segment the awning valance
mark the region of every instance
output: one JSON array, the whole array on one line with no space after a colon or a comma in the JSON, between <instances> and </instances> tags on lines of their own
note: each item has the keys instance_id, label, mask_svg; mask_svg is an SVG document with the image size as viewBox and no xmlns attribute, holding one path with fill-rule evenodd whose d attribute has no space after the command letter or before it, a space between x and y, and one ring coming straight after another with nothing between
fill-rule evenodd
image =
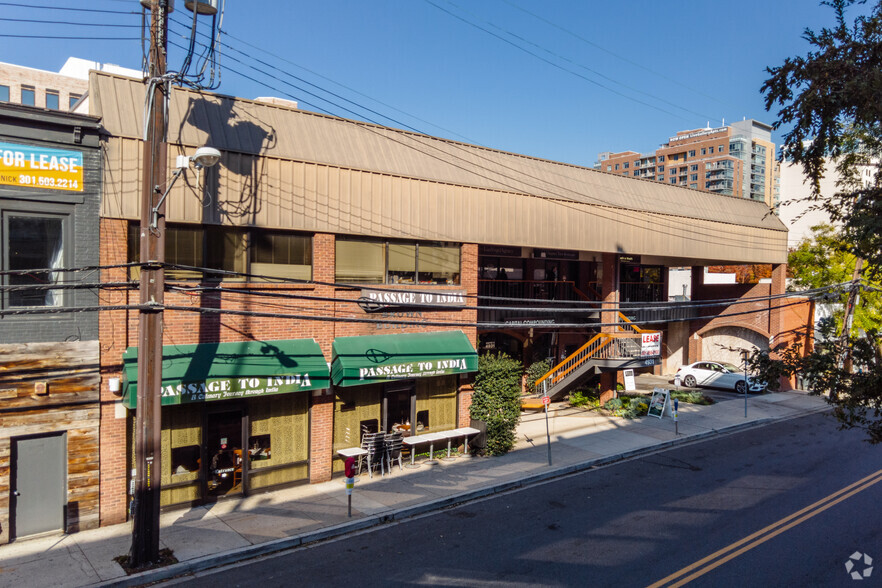
<instances>
[{"instance_id":1,"label":"awning valance","mask_svg":"<svg viewBox=\"0 0 882 588\"><path fill-rule=\"evenodd\" d=\"M437 376L478 371L478 355L465 334L460 331L444 331L446 332L352 337L337 337L333 343L333 356L331 372L333 383L338 386L350 386L406 379Z\"/></svg>"},{"instance_id":2,"label":"awning valance","mask_svg":"<svg viewBox=\"0 0 882 588\"><path fill-rule=\"evenodd\" d=\"M245 398L327 388L329 384L329 371L327 362L317 342L311 338L295 340L256 341L187 345L163 346L161 405L172 405L196 402ZM124 354L124 403L130 408L135 408L137 393L137 369L138 347L129 347Z\"/></svg>"}]
</instances>

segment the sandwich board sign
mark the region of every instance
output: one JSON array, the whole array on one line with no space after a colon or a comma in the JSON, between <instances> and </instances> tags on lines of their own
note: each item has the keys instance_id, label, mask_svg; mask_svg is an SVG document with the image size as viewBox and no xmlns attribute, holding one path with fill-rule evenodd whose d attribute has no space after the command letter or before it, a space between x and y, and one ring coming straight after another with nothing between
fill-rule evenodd
<instances>
[{"instance_id":1,"label":"sandwich board sign","mask_svg":"<svg viewBox=\"0 0 882 588\"><path fill-rule=\"evenodd\" d=\"M632 391L636 390L634 371L633 369L627 369L623 371L624 387L625 391Z\"/></svg>"},{"instance_id":2,"label":"sandwich board sign","mask_svg":"<svg viewBox=\"0 0 882 588\"><path fill-rule=\"evenodd\" d=\"M665 408L669 401L670 390L658 388L654 388L651 398L648 410L648 416L654 416L660 419L663 418Z\"/></svg>"}]
</instances>

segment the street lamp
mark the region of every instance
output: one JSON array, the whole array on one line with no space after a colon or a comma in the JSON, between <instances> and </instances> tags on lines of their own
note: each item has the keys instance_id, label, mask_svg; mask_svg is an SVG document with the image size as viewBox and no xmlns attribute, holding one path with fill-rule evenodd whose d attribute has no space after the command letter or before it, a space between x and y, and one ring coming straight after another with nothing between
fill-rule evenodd
<instances>
[{"instance_id":1,"label":"street lamp","mask_svg":"<svg viewBox=\"0 0 882 588\"><path fill-rule=\"evenodd\" d=\"M221 156L221 152L216 148L205 146L198 148L193 156L189 157L185 155L178 155L176 159L176 169L165 191L151 211L151 220L150 227L155 229L157 227L159 212L160 209L176 181L190 165L191 161L198 170L211 167L217 164ZM159 191L158 185L155 192Z\"/></svg>"}]
</instances>

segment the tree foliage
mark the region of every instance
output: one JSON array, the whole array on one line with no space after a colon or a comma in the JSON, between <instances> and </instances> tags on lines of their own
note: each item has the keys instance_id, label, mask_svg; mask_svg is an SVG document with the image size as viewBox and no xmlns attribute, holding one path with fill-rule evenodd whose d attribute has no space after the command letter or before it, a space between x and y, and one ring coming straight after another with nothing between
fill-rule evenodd
<instances>
[{"instance_id":1,"label":"tree foliage","mask_svg":"<svg viewBox=\"0 0 882 588\"><path fill-rule=\"evenodd\" d=\"M876 1L850 23L846 12L862 2L853 0L831 0L821 3L831 7L836 25L817 32L807 29L803 36L811 47L805 56L787 58L782 65L766 69L770 75L762 87L767 108L780 107L774 127L785 129L782 156L800 164L812 187L811 202L841 228L841 243L830 241L813 252L811 244L794 256L795 267L815 253L829 253L835 258L851 254L867 260L865 275L877 277L882 267L882 171L879 164L882 148L882 1ZM756 353L751 364L773 387L781 376L802 376L812 392L826 395L844 427L862 427L874 443L882 442L882 421L879 414L882 401L882 367L877 330L867 329L866 337L856 338L847 332L838 338L834 321L827 321L820 330L822 342L805 355L799 347L776 348L773 354ZM826 166L833 166L838 178L835 194L822 194L820 181L829 171ZM813 279L826 281L834 279L832 266Z\"/></svg>"},{"instance_id":2,"label":"tree foliage","mask_svg":"<svg viewBox=\"0 0 882 588\"><path fill-rule=\"evenodd\" d=\"M480 357L470 412L470 418L486 422L487 451L493 455L501 455L507 452L513 447L515 440L515 430L520 418L520 384L523 367L520 362L503 353L487 354Z\"/></svg>"},{"instance_id":3,"label":"tree foliage","mask_svg":"<svg viewBox=\"0 0 882 588\"><path fill-rule=\"evenodd\" d=\"M847 282L852 279L856 258L843 238L832 225L823 224L812 227L812 236L800 242L798 246L789 253L788 266L794 285L800 288L816 289ZM868 287L861 294L860 303L855 309L853 326L854 332L877 330L882 329L882 295L878 289L882 286L879 282L870 280L866 283ZM843 306L834 314L837 326L841 331L843 316L843 310L848 292L841 290L837 292L831 292Z\"/></svg>"}]
</instances>

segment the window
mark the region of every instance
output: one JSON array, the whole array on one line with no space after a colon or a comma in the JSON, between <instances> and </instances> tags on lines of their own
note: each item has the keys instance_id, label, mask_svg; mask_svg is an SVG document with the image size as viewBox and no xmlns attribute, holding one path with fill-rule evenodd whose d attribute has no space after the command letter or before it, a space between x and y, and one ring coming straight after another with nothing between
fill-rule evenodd
<instances>
[{"instance_id":1,"label":"window","mask_svg":"<svg viewBox=\"0 0 882 588\"><path fill-rule=\"evenodd\" d=\"M618 165L620 164L615 164L615 170L618 171L620 166Z\"/></svg>"},{"instance_id":2,"label":"window","mask_svg":"<svg viewBox=\"0 0 882 588\"><path fill-rule=\"evenodd\" d=\"M250 437L248 445L249 457L251 461L265 461L271 459L271 434L254 435Z\"/></svg>"},{"instance_id":3,"label":"window","mask_svg":"<svg viewBox=\"0 0 882 588\"><path fill-rule=\"evenodd\" d=\"M624 176L628 176L629 174L629 172L628 171L624 171L623 174Z\"/></svg>"},{"instance_id":4,"label":"window","mask_svg":"<svg viewBox=\"0 0 882 588\"><path fill-rule=\"evenodd\" d=\"M249 273L253 274L306 280L310 280L312 276L312 239L308 236L272 231L253 231L251 235L250 258L250 268Z\"/></svg>"},{"instance_id":5,"label":"window","mask_svg":"<svg viewBox=\"0 0 882 588\"><path fill-rule=\"evenodd\" d=\"M688 152L688 156L691 157L695 157L696 153L696 151L695 150L691 150Z\"/></svg>"},{"instance_id":6,"label":"window","mask_svg":"<svg viewBox=\"0 0 882 588\"><path fill-rule=\"evenodd\" d=\"M677 161L679 156L678 154L673 154L675 155L670 156L670 159Z\"/></svg>"},{"instance_id":7,"label":"window","mask_svg":"<svg viewBox=\"0 0 882 588\"><path fill-rule=\"evenodd\" d=\"M70 94L69 95L69 109L72 110L77 102L81 99L81 95L72 93Z\"/></svg>"},{"instance_id":8,"label":"window","mask_svg":"<svg viewBox=\"0 0 882 588\"><path fill-rule=\"evenodd\" d=\"M714 152L714 147L712 146L708 148L708 152L711 154L715 153Z\"/></svg>"},{"instance_id":9,"label":"window","mask_svg":"<svg viewBox=\"0 0 882 588\"><path fill-rule=\"evenodd\" d=\"M0 85L0 102L9 102L10 98L10 91L9 86L5 85Z\"/></svg>"},{"instance_id":10,"label":"window","mask_svg":"<svg viewBox=\"0 0 882 588\"><path fill-rule=\"evenodd\" d=\"M68 220L67 215L43 215L9 211L4 214L2 230L4 255L3 260L3 270L29 270L61 269L65 266L64 237ZM4 307L21 307L60 306L63 301L62 291L58 290L25 290L8 292L5 297ZM7 286L35 286L59 283L64 279L61 271L35 271L21 274L9 274L4 281Z\"/></svg>"},{"instance_id":11,"label":"window","mask_svg":"<svg viewBox=\"0 0 882 588\"><path fill-rule=\"evenodd\" d=\"M698 165L696 164L694 164L690 166L690 171L697 171L698 169Z\"/></svg>"},{"instance_id":12,"label":"window","mask_svg":"<svg viewBox=\"0 0 882 588\"><path fill-rule=\"evenodd\" d=\"M701 155L706 155L707 151L706 148L702 148L701 151Z\"/></svg>"},{"instance_id":13,"label":"window","mask_svg":"<svg viewBox=\"0 0 882 588\"><path fill-rule=\"evenodd\" d=\"M401 284L460 284L460 247L434 243L349 239L340 237L336 242L336 281L344 283Z\"/></svg>"},{"instance_id":14,"label":"window","mask_svg":"<svg viewBox=\"0 0 882 588\"><path fill-rule=\"evenodd\" d=\"M657 179L659 181L664 181L664 176L658 176Z\"/></svg>"},{"instance_id":15,"label":"window","mask_svg":"<svg viewBox=\"0 0 882 588\"><path fill-rule=\"evenodd\" d=\"M659 155L658 158L658 162L664 162L665 160L665 156L663 155Z\"/></svg>"},{"instance_id":16,"label":"window","mask_svg":"<svg viewBox=\"0 0 882 588\"><path fill-rule=\"evenodd\" d=\"M690 179L692 181L697 181L698 179L698 174L691 174Z\"/></svg>"},{"instance_id":17,"label":"window","mask_svg":"<svg viewBox=\"0 0 882 588\"><path fill-rule=\"evenodd\" d=\"M48 109L59 110L59 93L54 90L46 90L46 108Z\"/></svg>"},{"instance_id":18,"label":"window","mask_svg":"<svg viewBox=\"0 0 882 588\"><path fill-rule=\"evenodd\" d=\"M21 104L25 105L34 106L35 104L35 91L34 87L30 86L21 86Z\"/></svg>"},{"instance_id":19,"label":"window","mask_svg":"<svg viewBox=\"0 0 882 588\"><path fill-rule=\"evenodd\" d=\"M665 166L663 165L659 165L658 167L658 171L661 172L663 172L665 168Z\"/></svg>"},{"instance_id":20,"label":"window","mask_svg":"<svg viewBox=\"0 0 882 588\"><path fill-rule=\"evenodd\" d=\"M723 146L722 144L718 146L718 153L723 153L724 151L724 144Z\"/></svg>"},{"instance_id":21,"label":"window","mask_svg":"<svg viewBox=\"0 0 882 588\"><path fill-rule=\"evenodd\" d=\"M172 475L179 475L191 473L199 471L200 457L200 445L190 445L181 447L173 447L171 450L171 469Z\"/></svg>"},{"instance_id":22,"label":"window","mask_svg":"<svg viewBox=\"0 0 882 588\"><path fill-rule=\"evenodd\" d=\"M629 169L629 162L624 162L623 164L623 168L625 169Z\"/></svg>"},{"instance_id":23,"label":"window","mask_svg":"<svg viewBox=\"0 0 882 588\"><path fill-rule=\"evenodd\" d=\"M607 171L612 171L612 167L611 165L607 165Z\"/></svg>"},{"instance_id":24,"label":"window","mask_svg":"<svg viewBox=\"0 0 882 588\"><path fill-rule=\"evenodd\" d=\"M688 186L693 189L697 189L698 187L697 183L692 183Z\"/></svg>"},{"instance_id":25,"label":"window","mask_svg":"<svg viewBox=\"0 0 882 588\"><path fill-rule=\"evenodd\" d=\"M670 167L669 169L669 173L671 174L675 174L677 169L676 167Z\"/></svg>"},{"instance_id":26,"label":"window","mask_svg":"<svg viewBox=\"0 0 882 588\"><path fill-rule=\"evenodd\" d=\"M167 280L245 280L244 273L260 275L254 281L263 281L268 278L297 279L311 279L312 257L312 238L308 235L256 229L249 231L227 227L199 225L170 225L166 226L165 245L165 260L167 264L221 270L231 274L205 273L197 269L179 268L167 268L165 274ZM129 262L139 262L140 240L138 224L129 224L128 244ZM139 273L136 267L131 273L132 279L137 279Z\"/></svg>"},{"instance_id":27,"label":"window","mask_svg":"<svg viewBox=\"0 0 882 588\"><path fill-rule=\"evenodd\" d=\"M672 184L676 184L677 180L676 177L671 177L670 179L670 183Z\"/></svg>"}]
</instances>

